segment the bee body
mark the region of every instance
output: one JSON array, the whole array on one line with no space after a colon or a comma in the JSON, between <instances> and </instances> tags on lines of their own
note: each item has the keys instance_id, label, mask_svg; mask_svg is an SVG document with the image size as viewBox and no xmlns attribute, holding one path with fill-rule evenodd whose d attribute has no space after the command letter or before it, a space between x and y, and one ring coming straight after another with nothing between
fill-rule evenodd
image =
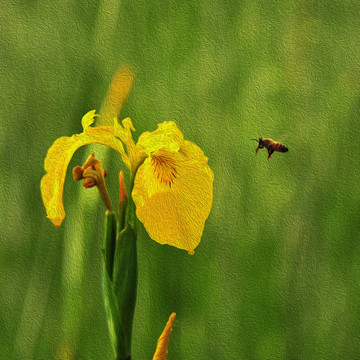
<instances>
[{"instance_id":1,"label":"bee body","mask_svg":"<svg viewBox=\"0 0 360 360\"><path fill-rule=\"evenodd\" d=\"M257 154L259 149L261 149L265 148L268 152L267 160L269 161L269 159L275 151L278 152L288 152L288 147L285 145L275 141L269 138L264 138L260 137L259 139L252 139L258 142L258 146L255 151L256 156Z\"/></svg>"}]
</instances>

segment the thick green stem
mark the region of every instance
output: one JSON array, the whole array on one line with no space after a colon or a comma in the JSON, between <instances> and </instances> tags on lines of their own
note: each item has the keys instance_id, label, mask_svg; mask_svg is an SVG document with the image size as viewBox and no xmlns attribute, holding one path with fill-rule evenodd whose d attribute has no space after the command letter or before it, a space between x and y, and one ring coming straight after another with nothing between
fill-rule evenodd
<instances>
[{"instance_id":1,"label":"thick green stem","mask_svg":"<svg viewBox=\"0 0 360 360\"><path fill-rule=\"evenodd\" d=\"M137 285L137 260L136 237L134 230L135 224L135 206L130 198L126 207L126 213L125 228L118 232L119 224L117 224L115 214L111 212L106 212L103 257L103 280L104 300L110 337L114 352L115 360L130 360L131 348L132 326L135 308ZM130 187L130 190L133 186L133 178Z\"/></svg>"},{"instance_id":2,"label":"thick green stem","mask_svg":"<svg viewBox=\"0 0 360 360\"><path fill-rule=\"evenodd\" d=\"M135 234L134 233L129 225L127 225L124 230L120 232L117 240L115 254L114 267L113 286L118 306L122 331L124 338L124 355L130 356L131 352L131 347L132 327L134 315L137 290L137 251Z\"/></svg>"}]
</instances>

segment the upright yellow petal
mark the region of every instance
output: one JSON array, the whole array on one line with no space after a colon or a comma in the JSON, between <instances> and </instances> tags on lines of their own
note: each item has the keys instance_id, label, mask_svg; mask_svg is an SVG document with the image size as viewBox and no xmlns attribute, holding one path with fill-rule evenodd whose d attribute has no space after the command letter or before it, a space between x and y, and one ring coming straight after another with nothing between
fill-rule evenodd
<instances>
[{"instance_id":1,"label":"upright yellow petal","mask_svg":"<svg viewBox=\"0 0 360 360\"><path fill-rule=\"evenodd\" d=\"M84 115L81 121L81 122L83 129L84 130L88 128L89 126L93 124L95 120L94 118L100 116L94 113L96 113L96 110L92 110L90 111Z\"/></svg>"},{"instance_id":2,"label":"upright yellow petal","mask_svg":"<svg viewBox=\"0 0 360 360\"><path fill-rule=\"evenodd\" d=\"M137 145L138 148L142 148L147 154L151 154L154 151L161 149L167 150L173 152L177 152L180 148L180 144L183 139L183 134L178 128L175 122L171 121L167 121L157 125L158 129L152 132L145 132L141 134L138 140Z\"/></svg>"},{"instance_id":3,"label":"upright yellow petal","mask_svg":"<svg viewBox=\"0 0 360 360\"><path fill-rule=\"evenodd\" d=\"M66 173L68 165L73 155L77 149L84 145L96 143L105 145L114 149L120 153L126 165L130 168L130 163L121 141L115 137L113 127L101 127L93 128L88 125L92 122L88 119L82 122L86 126L83 133L75 135L71 137L61 137L55 141L48 151L44 165L45 171L47 172L41 181L41 191L42 197L46 210L48 218L52 221L55 226L60 226L65 216L65 212L63 204L63 190Z\"/></svg>"},{"instance_id":4,"label":"upright yellow petal","mask_svg":"<svg viewBox=\"0 0 360 360\"><path fill-rule=\"evenodd\" d=\"M168 321L161 335L158 340L157 345L157 347L154 355L153 360L166 360L166 356L168 352L168 349L167 351L171 330L172 332L172 327L174 320L176 316L176 313L172 313L170 316Z\"/></svg>"},{"instance_id":5,"label":"upright yellow petal","mask_svg":"<svg viewBox=\"0 0 360 360\"><path fill-rule=\"evenodd\" d=\"M119 115L123 105L131 89L132 84L134 79L134 71L129 67L119 67L114 75L106 96L102 104L100 111L101 116L97 124L101 126L102 125L112 126L114 118L117 118Z\"/></svg>"},{"instance_id":6,"label":"upright yellow petal","mask_svg":"<svg viewBox=\"0 0 360 360\"><path fill-rule=\"evenodd\" d=\"M178 143L179 152L174 152L162 149L152 152L139 168L136 175L132 195L136 208L137 216L144 226L152 239L162 244L168 244L186 250L191 254L199 243L202 235L205 221L209 214L211 208L213 196L213 172L207 164L207 159L199 147L189 141L181 141L181 136L175 132L171 132L182 142Z\"/></svg>"}]
</instances>

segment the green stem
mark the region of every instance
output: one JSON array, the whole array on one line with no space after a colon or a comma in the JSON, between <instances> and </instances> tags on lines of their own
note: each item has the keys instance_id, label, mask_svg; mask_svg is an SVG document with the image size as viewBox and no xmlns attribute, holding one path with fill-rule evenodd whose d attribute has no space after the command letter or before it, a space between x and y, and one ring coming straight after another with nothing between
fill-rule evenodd
<instances>
[{"instance_id":1,"label":"green stem","mask_svg":"<svg viewBox=\"0 0 360 360\"><path fill-rule=\"evenodd\" d=\"M131 195L133 190L135 177L136 173L131 173L130 177L128 201L126 210L125 223L129 224L133 230L136 237L136 208Z\"/></svg>"},{"instance_id":2,"label":"green stem","mask_svg":"<svg viewBox=\"0 0 360 360\"><path fill-rule=\"evenodd\" d=\"M119 233L116 245L114 265L113 287L116 298L119 314L118 320L122 338L120 344L122 348L119 350L119 354L123 356L119 359L130 357L131 351L132 326L133 322L137 291L137 255L136 238L134 233L129 225L127 225L124 230Z\"/></svg>"}]
</instances>

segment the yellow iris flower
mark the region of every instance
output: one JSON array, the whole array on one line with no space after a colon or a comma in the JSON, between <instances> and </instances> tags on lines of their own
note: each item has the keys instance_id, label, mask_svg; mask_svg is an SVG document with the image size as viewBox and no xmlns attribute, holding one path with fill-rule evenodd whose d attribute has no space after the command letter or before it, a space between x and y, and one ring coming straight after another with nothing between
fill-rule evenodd
<instances>
[{"instance_id":1,"label":"yellow iris flower","mask_svg":"<svg viewBox=\"0 0 360 360\"><path fill-rule=\"evenodd\" d=\"M193 252L201 239L205 221L211 209L213 194L213 173L207 163L208 159L197 145L185 139L175 123L171 121L158 124L157 130L143 133L136 144L132 137L133 125L130 118L123 119L122 126L117 120L121 107L129 92L133 78L133 72L127 68L117 70L101 110L101 115L95 114L95 110L88 112L82 119L83 132L69 137L62 137L56 140L47 153L44 166L47 173L41 180L41 192L47 215L55 226L60 226L65 216L62 196L67 167L75 151L81 146L94 143L104 144L119 152L125 165L130 169L131 174L135 176L132 197L135 204L137 217L143 224L152 239L162 244L167 244ZM95 120L98 116L98 126L91 126Z\"/></svg>"}]
</instances>

